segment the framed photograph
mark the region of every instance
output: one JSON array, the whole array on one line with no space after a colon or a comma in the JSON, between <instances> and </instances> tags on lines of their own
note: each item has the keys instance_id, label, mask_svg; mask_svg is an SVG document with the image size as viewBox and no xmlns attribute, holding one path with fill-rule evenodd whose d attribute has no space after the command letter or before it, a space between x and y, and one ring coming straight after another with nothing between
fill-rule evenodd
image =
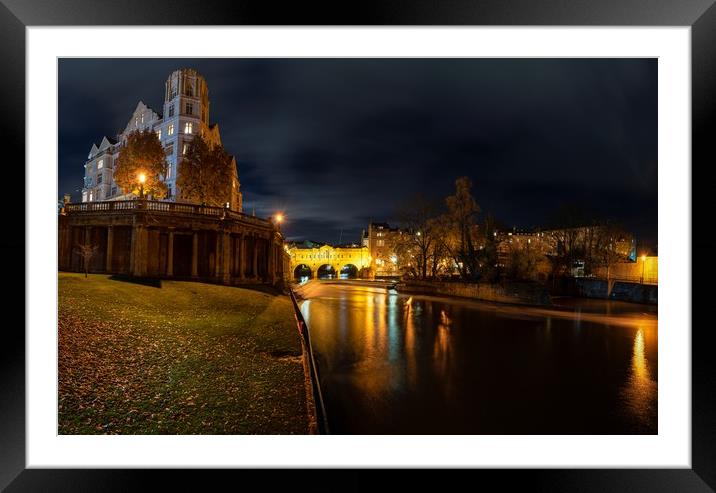
<instances>
[{"instance_id":1,"label":"framed photograph","mask_svg":"<svg viewBox=\"0 0 716 493\"><path fill-rule=\"evenodd\" d=\"M177 0L168 8L131 0L120 5L73 0L56 2L1 0L5 145L24 157L25 167L7 166L24 186L24 214L7 212L18 224L5 235L9 306L25 304L24 331L9 323L3 351L0 485L8 490L129 489L144 468L186 489L186 479L170 469L355 468L343 479L335 472L324 478L360 490L379 480L368 468L459 468L503 482L508 474L537 491L715 491L716 431L708 324L693 324L694 309L709 290L692 287L692 263L713 253L711 240L692 240L692 224L709 224L707 200L695 191L711 182L703 174L716 155L708 129L716 116L716 10L712 1L542 2L367 3L350 18L313 7L274 8L258 3L199 4ZM23 275L26 289L12 288ZM416 474L415 485L431 481Z\"/></svg>"}]
</instances>

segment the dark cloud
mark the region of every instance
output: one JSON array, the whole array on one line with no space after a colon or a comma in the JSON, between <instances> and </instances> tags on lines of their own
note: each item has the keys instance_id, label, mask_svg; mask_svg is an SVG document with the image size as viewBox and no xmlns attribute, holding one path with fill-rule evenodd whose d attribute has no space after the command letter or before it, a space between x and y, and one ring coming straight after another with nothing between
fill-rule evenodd
<instances>
[{"instance_id":1,"label":"dark cloud","mask_svg":"<svg viewBox=\"0 0 716 493\"><path fill-rule=\"evenodd\" d=\"M289 219L284 229L290 236L334 242L356 240L367 220L391 220L397 206L418 191L439 199L450 193L457 176L471 176L479 203L509 225L526 226L544 224L563 202L581 202L597 213L620 219L639 234L656 239L657 211L657 60L631 59L62 59L59 64L59 194L72 191L77 199L85 158L92 144L106 135L113 136L125 125L138 100L160 110L165 79L172 70L186 66L198 69L209 83L212 121L219 123L226 148L236 156L247 211L264 216L283 209Z\"/></svg>"}]
</instances>

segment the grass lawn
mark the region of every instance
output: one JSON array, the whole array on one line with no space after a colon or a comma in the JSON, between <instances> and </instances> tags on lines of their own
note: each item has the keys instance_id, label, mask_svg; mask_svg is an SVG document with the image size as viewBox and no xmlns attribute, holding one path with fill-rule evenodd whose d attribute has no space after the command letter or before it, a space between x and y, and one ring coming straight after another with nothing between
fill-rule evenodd
<instances>
[{"instance_id":1,"label":"grass lawn","mask_svg":"<svg viewBox=\"0 0 716 493\"><path fill-rule=\"evenodd\" d=\"M289 298L241 288L186 282L163 281L160 288L111 279L106 275L59 273L59 434L303 434L309 431L300 342Z\"/></svg>"}]
</instances>

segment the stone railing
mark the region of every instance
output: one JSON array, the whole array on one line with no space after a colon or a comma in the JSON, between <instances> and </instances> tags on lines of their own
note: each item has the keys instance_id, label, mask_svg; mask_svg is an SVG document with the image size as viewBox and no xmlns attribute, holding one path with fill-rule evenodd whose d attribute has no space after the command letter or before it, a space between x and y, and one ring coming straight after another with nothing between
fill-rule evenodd
<instances>
[{"instance_id":1,"label":"stone railing","mask_svg":"<svg viewBox=\"0 0 716 493\"><path fill-rule=\"evenodd\" d=\"M90 213L126 212L145 211L160 213L205 216L220 218L225 218L249 222L255 224L266 226L271 223L267 220L221 207L209 206L194 204L164 201L144 200L131 200L103 201L65 204L64 213L68 215Z\"/></svg>"}]
</instances>

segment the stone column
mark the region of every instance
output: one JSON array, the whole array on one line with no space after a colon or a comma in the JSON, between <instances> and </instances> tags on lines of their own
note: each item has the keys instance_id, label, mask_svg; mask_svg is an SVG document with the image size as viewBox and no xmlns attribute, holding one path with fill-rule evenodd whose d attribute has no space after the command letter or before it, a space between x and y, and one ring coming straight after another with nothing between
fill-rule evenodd
<instances>
[{"instance_id":1,"label":"stone column","mask_svg":"<svg viewBox=\"0 0 716 493\"><path fill-rule=\"evenodd\" d=\"M167 277L173 277L173 253L174 231L170 230L168 234L167 249L167 269L166 273Z\"/></svg>"},{"instance_id":2,"label":"stone column","mask_svg":"<svg viewBox=\"0 0 716 493\"><path fill-rule=\"evenodd\" d=\"M223 239L223 235L221 230L217 230L215 237L214 262L213 269L213 275L215 279L220 280L223 275L222 268L223 262L222 264L221 253L223 250L222 243Z\"/></svg>"},{"instance_id":3,"label":"stone column","mask_svg":"<svg viewBox=\"0 0 716 493\"><path fill-rule=\"evenodd\" d=\"M221 254L222 278L222 282L225 284L230 284L231 280L231 263L232 259L231 250L231 243L232 239L228 231L224 231L222 235L222 250Z\"/></svg>"},{"instance_id":4,"label":"stone column","mask_svg":"<svg viewBox=\"0 0 716 493\"><path fill-rule=\"evenodd\" d=\"M276 284L276 264L275 260L276 254L276 247L271 240L269 240L268 255L268 271L269 277L271 284Z\"/></svg>"},{"instance_id":5,"label":"stone column","mask_svg":"<svg viewBox=\"0 0 716 493\"><path fill-rule=\"evenodd\" d=\"M147 270L148 232L144 225L138 224L134 226L132 233L132 257L130 261L132 268L132 275L138 277L146 276Z\"/></svg>"},{"instance_id":6,"label":"stone column","mask_svg":"<svg viewBox=\"0 0 716 493\"><path fill-rule=\"evenodd\" d=\"M111 273L112 271L112 266L113 244L113 226L107 226L107 236L106 259L106 272Z\"/></svg>"},{"instance_id":7,"label":"stone column","mask_svg":"<svg viewBox=\"0 0 716 493\"><path fill-rule=\"evenodd\" d=\"M252 237L253 248L252 255L252 274L253 278L258 279L258 237L254 235Z\"/></svg>"},{"instance_id":8,"label":"stone column","mask_svg":"<svg viewBox=\"0 0 716 493\"><path fill-rule=\"evenodd\" d=\"M198 238L198 233L194 231L193 235L192 258L191 276L195 278L198 277L198 249L199 245Z\"/></svg>"},{"instance_id":9,"label":"stone column","mask_svg":"<svg viewBox=\"0 0 716 493\"><path fill-rule=\"evenodd\" d=\"M59 248L58 257L59 270L69 270L71 263L72 246L71 243L71 229L67 224L63 217L59 217L58 240L58 246Z\"/></svg>"},{"instance_id":10,"label":"stone column","mask_svg":"<svg viewBox=\"0 0 716 493\"><path fill-rule=\"evenodd\" d=\"M239 246L239 277L242 281L245 277L246 251L246 235L242 233L240 237L238 242Z\"/></svg>"}]
</instances>

